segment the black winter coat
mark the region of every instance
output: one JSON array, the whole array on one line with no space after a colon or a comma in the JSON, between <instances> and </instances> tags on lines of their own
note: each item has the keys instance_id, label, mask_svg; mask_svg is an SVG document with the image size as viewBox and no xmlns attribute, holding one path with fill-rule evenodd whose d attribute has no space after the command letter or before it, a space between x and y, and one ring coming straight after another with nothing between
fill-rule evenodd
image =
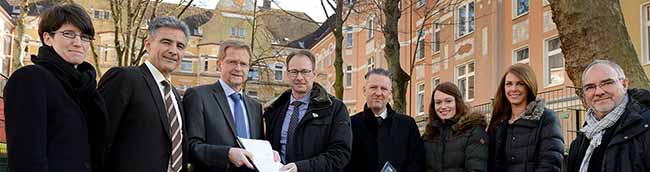
<instances>
[{"instance_id":1,"label":"black winter coat","mask_svg":"<svg viewBox=\"0 0 650 172\"><path fill-rule=\"evenodd\" d=\"M494 131L489 133L490 140L489 151L488 171L493 172L557 172L561 171L561 165L563 158L564 147L562 134L559 120L553 111L544 107L544 103L541 99L530 103L525 112L518 120L511 124L506 120L500 123Z\"/></svg>"},{"instance_id":2,"label":"black winter coat","mask_svg":"<svg viewBox=\"0 0 650 172\"><path fill-rule=\"evenodd\" d=\"M593 165L600 168L596 169L589 168L589 171L616 172L650 172L650 132L649 128L650 122L650 91L643 89L628 89L628 95L630 99L623 114L615 124L604 132L606 136L608 132L613 132L611 139L607 145L600 144L599 148L606 145L602 159L602 164ZM583 133L579 133L577 138L572 142L569 153L567 168L567 172L578 172L586 151L590 142Z\"/></svg>"},{"instance_id":3,"label":"black winter coat","mask_svg":"<svg viewBox=\"0 0 650 172\"><path fill-rule=\"evenodd\" d=\"M435 134L425 134L424 139L426 163L425 168L427 172L486 172L488 155L487 134L485 131L486 122L484 116L477 114L469 114L458 118L454 118L447 120L443 123L436 119L431 125L434 129Z\"/></svg>"},{"instance_id":4,"label":"black winter coat","mask_svg":"<svg viewBox=\"0 0 650 172\"><path fill-rule=\"evenodd\" d=\"M310 102L304 116L298 124L294 132L295 143L293 148L287 148L286 157L286 163L294 162L297 166L299 172L333 172L342 171L345 165L349 162L351 155L352 133L350 125L350 119L346 107L343 102L328 94L323 87L314 82L310 97ZM280 142L282 125L290 100L291 90L288 90L266 108L263 114L266 125L266 139L269 140L274 150L278 151L282 148Z\"/></svg>"},{"instance_id":5,"label":"black winter coat","mask_svg":"<svg viewBox=\"0 0 650 172\"><path fill-rule=\"evenodd\" d=\"M104 124L106 113L103 100L96 90L95 69L88 63L84 62L76 67L65 61L50 46L44 46L39 48L38 56L32 57L33 65L23 67L14 72L7 84L5 90L5 108L9 171L20 172L76 172L91 171L91 169L101 169L103 148Z\"/></svg>"},{"instance_id":6,"label":"black winter coat","mask_svg":"<svg viewBox=\"0 0 650 172\"><path fill-rule=\"evenodd\" d=\"M366 106L363 111L351 117L353 134L352 155L352 159L345 169L346 172L379 172L388 161L398 172L421 172L423 166L424 150L417 125L414 119L410 117L396 112L387 104L387 117L379 125L372 110Z\"/></svg>"}]
</instances>

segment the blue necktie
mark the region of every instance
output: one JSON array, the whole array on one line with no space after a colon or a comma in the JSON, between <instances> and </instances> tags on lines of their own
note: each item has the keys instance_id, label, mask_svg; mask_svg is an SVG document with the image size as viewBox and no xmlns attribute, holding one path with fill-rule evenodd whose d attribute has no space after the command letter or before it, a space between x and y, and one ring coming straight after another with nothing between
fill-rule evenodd
<instances>
[{"instance_id":1,"label":"blue necktie","mask_svg":"<svg viewBox=\"0 0 650 172\"><path fill-rule=\"evenodd\" d=\"M235 123L236 125L237 135L242 138L249 138L248 132L246 129L246 121L244 115L243 109L241 107L241 96L239 93L235 93L230 96L233 99L234 105Z\"/></svg>"}]
</instances>

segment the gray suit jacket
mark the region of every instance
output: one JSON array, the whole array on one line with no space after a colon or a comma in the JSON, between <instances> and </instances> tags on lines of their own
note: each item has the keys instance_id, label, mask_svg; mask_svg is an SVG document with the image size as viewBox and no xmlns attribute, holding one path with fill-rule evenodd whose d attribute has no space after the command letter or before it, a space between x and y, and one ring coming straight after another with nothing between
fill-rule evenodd
<instances>
[{"instance_id":1,"label":"gray suit jacket","mask_svg":"<svg viewBox=\"0 0 650 172\"><path fill-rule=\"evenodd\" d=\"M187 126L187 131L186 135L189 142L189 158L195 172L230 171L234 168L228 158L228 152L231 147L241 147L237 142L235 135L235 123L224 91L220 83L218 81L214 84L198 86L187 90L183 99L183 103L186 114L185 126ZM261 104L249 96L244 96L244 103L247 112L251 139L263 139L262 112Z\"/></svg>"}]
</instances>

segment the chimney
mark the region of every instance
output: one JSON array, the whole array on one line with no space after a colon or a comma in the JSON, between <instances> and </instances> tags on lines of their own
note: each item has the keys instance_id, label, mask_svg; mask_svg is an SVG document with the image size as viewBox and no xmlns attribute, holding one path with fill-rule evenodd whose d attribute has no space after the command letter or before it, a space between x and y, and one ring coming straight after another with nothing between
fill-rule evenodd
<instances>
[{"instance_id":1,"label":"chimney","mask_svg":"<svg viewBox=\"0 0 650 172\"><path fill-rule=\"evenodd\" d=\"M272 0L264 0L263 3L262 9L263 8L268 9L272 8L271 7Z\"/></svg>"}]
</instances>

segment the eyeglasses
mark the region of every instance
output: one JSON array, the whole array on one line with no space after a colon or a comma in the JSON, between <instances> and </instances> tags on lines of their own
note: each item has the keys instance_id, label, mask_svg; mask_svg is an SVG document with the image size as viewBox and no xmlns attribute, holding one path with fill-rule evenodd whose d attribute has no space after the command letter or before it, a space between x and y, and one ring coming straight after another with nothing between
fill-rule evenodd
<instances>
[{"instance_id":1,"label":"eyeglasses","mask_svg":"<svg viewBox=\"0 0 650 172\"><path fill-rule=\"evenodd\" d=\"M582 90L584 94L592 94L596 91L597 87L599 87L604 90L610 90L614 88L616 84L619 80L623 80L623 78L618 78L620 79L608 79L600 82L598 85L594 84L587 84L582 87Z\"/></svg>"},{"instance_id":2,"label":"eyeglasses","mask_svg":"<svg viewBox=\"0 0 650 172\"><path fill-rule=\"evenodd\" d=\"M64 31L53 31L48 33L52 34L61 33L61 35L69 39L75 39L78 35L82 41L86 42L90 42L94 40L93 36L88 35L86 34L80 33L76 33L72 31L66 30Z\"/></svg>"},{"instance_id":3,"label":"eyeglasses","mask_svg":"<svg viewBox=\"0 0 650 172\"><path fill-rule=\"evenodd\" d=\"M312 72L313 71L308 69L298 70L293 69L288 71L288 76L292 78L294 78L298 76L300 74L302 74L303 77L310 76L311 76Z\"/></svg>"}]
</instances>

